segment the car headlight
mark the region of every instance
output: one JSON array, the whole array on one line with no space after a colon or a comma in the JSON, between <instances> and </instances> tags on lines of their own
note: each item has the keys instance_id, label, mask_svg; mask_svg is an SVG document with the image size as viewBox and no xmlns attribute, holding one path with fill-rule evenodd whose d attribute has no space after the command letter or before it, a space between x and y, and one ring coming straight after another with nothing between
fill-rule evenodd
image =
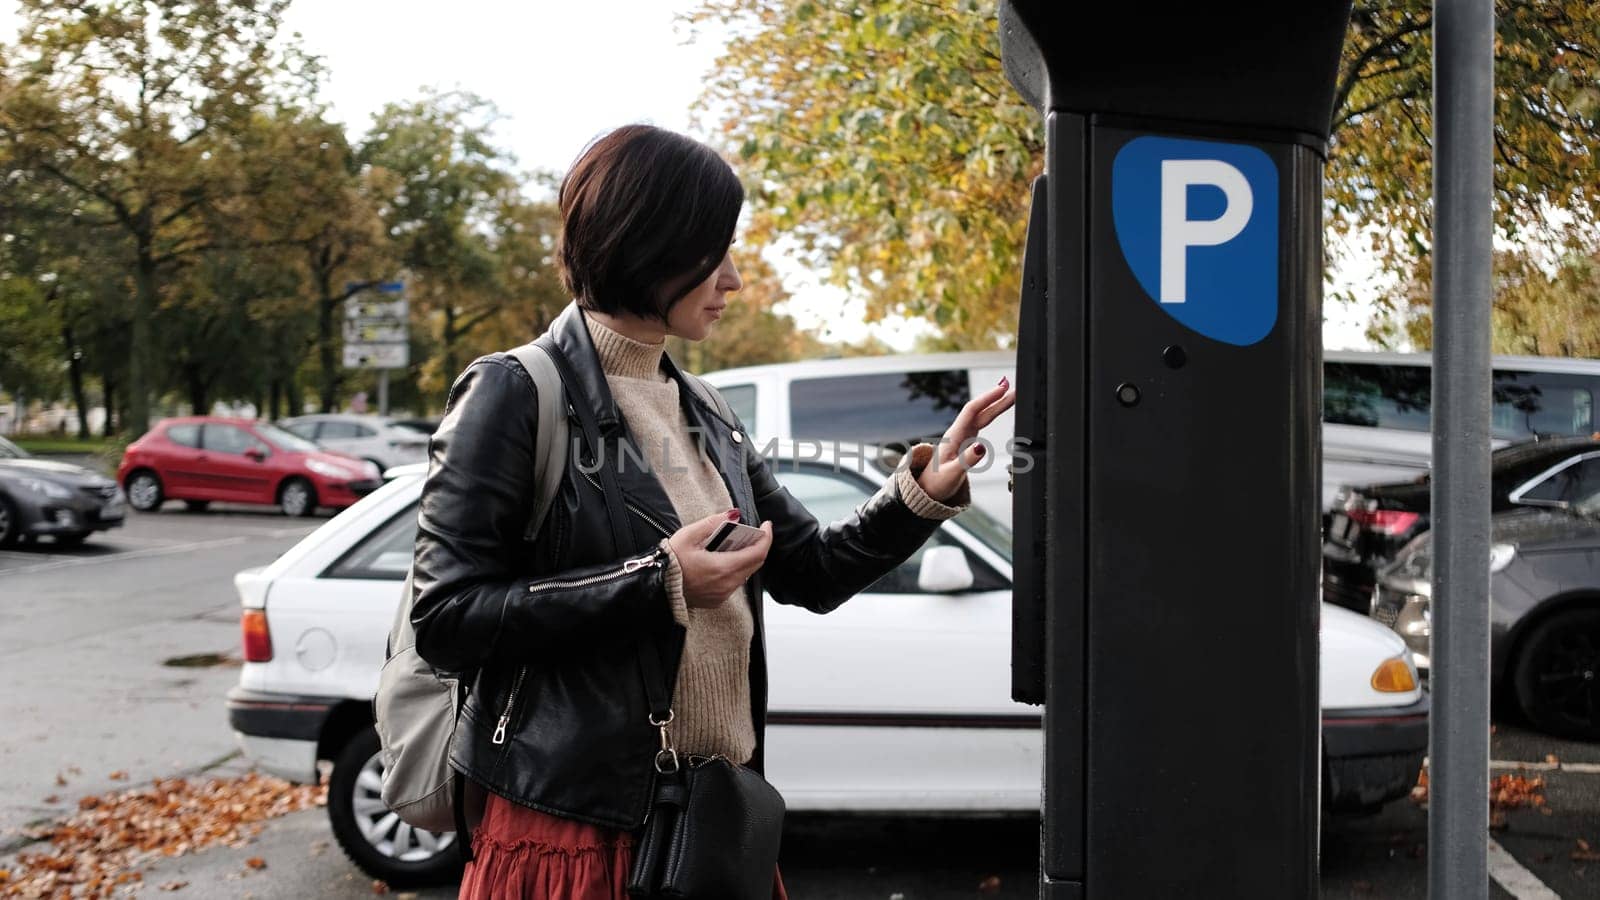
<instances>
[{"instance_id":1,"label":"car headlight","mask_svg":"<svg viewBox=\"0 0 1600 900\"><path fill-rule=\"evenodd\" d=\"M1369 682L1376 691L1387 693L1405 693L1415 690L1417 686L1416 674L1408 653L1384 660L1374 671Z\"/></svg>"},{"instance_id":2,"label":"car headlight","mask_svg":"<svg viewBox=\"0 0 1600 900\"><path fill-rule=\"evenodd\" d=\"M1516 558L1516 545L1505 543L1499 543L1491 545L1490 552L1490 572L1495 573L1504 569Z\"/></svg>"},{"instance_id":3,"label":"car headlight","mask_svg":"<svg viewBox=\"0 0 1600 900\"><path fill-rule=\"evenodd\" d=\"M349 479L355 476L346 469L318 459L308 459L305 464L309 470L324 477Z\"/></svg>"},{"instance_id":4,"label":"car headlight","mask_svg":"<svg viewBox=\"0 0 1600 900\"><path fill-rule=\"evenodd\" d=\"M25 488L48 498L61 500L70 499L73 495L71 490L59 484L47 480L35 478L22 478L21 483Z\"/></svg>"},{"instance_id":5,"label":"car headlight","mask_svg":"<svg viewBox=\"0 0 1600 900\"><path fill-rule=\"evenodd\" d=\"M1418 545L1409 553L1403 555L1394 565L1393 572L1423 581L1428 581L1431 577L1433 558L1431 543ZM1506 543L1491 544L1489 555L1489 573L1497 573L1508 567L1516 558L1516 548L1514 544Z\"/></svg>"}]
</instances>

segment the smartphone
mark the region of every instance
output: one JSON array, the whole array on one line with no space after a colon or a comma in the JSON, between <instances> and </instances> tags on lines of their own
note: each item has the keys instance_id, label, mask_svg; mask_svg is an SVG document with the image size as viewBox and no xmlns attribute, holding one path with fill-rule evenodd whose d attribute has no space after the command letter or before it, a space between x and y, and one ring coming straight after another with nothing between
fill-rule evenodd
<instances>
[{"instance_id":1,"label":"smartphone","mask_svg":"<svg viewBox=\"0 0 1600 900\"><path fill-rule=\"evenodd\" d=\"M758 528L732 521L728 521L719 526L704 546L704 549L711 551L733 551L749 546L759 540L763 532Z\"/></svg>"}]
</instances>

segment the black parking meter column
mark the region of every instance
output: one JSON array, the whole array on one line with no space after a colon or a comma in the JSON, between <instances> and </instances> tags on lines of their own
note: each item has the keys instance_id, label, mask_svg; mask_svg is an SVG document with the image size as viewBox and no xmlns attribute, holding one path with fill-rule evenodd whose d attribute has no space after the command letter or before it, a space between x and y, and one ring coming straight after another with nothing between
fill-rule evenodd
<instances>
[{"instance_id":1,"label":"black parking meter column","mask_svg":"<svg viewBox=\"0 0 1600 900\"><path fill-rule=\"evenodd\" d=\"M1054 4L1009 0L1001 6L1002 46L1008 77L1045 117L1048 268L1043 335L1023 335L1018 370L1045 372L1043 414L1019 412L1019 425L1043 433L1042 472L1014 499L1022 546L1041 533L1049 553L1018 585L1042 595L1019 599L1017 628L1043 628L1045 660L1034 665L1038 643L1018 635L1017 698L1035 701L1043 668L1046 749L1042 889L1045 896L1095 900L1212 896L1279 900L1315 894L1319 777L1317 601L1321 363L1320 173L1347 1L1210 9L1192 4L1056 9ZM1024 294L1024 324L1038 322L1036 293Z\"/></svg>"}]
</instances>

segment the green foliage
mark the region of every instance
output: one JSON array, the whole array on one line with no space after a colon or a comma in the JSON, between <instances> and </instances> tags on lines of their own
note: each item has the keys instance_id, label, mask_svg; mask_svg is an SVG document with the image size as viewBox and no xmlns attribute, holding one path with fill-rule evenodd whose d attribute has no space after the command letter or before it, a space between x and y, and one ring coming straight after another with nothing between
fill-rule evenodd
<instances>
[{"instance_id":1,"label":"green foliage","mask_svg":"<svg viewBox=\"0 0 1600 900\"><path fill-rule=\"evenodd\" d=\"M1330 229L1339 235L1363 229L1374 234L1370 250L1389 271L1406 273L1428 254L1431 233L1432 161L1432 3L1428 0L1358 0L1342 57L1326 186ZM1554 213L1579 233L1594 229L1599 195L1600 107L1600 5L1589 0L1496 0L1495 222L1508 238L1540 237Z\"/></svg>"},{"instance_id":2,"label":"green foliage","mask_svg":"<svg viewBox=\"0 0 1600 900\"><path fill-rule=\"evenodd\" d=\"M703 0L688 23L721 23L735 32L698 106L748 175L754 209L751 236L758 243L793 237L809 260L831 273L832 281L866 298L872 318L894 312L933 319L945 332L939 345L952 349L990 347L1013 336L1028 181L1041 170L1043 139L1040 120L1005 82L1000 64L994 0ZM1330 233L1374 231L1372 254L1386 271L1404 275L1427 256L1431 189L1431 3L1427 0L1357 0L1342 58L1325 191ZM1595 153L1600 136L1600 5L1588 0L1497 0L1496 222L1505 235L1539 231L1553 211L1580 232L1594 228L1600 189Z\"/></svg>"},{"instance_id":3,"label":"green foliage","mask_svg":"<svg viewBox=\"0 0 1600 900\"><path fill-rule=\"evenodd\" d=\"M707 0L689 22L720 22L736 32L700 100L701 114L715 116L721 138L748 177L753 209L749 236L758 243L792 237L808 261L829 272L834 283L863 292L871 321L892 313L935 319L962 347L991 347L1014 331L1019 256L1026 216L1027 182L1042 170L1043 124L1008 85L1001 70L994 0L935 3L894 0L861 3Z\"/></svg>"}]
</instances>

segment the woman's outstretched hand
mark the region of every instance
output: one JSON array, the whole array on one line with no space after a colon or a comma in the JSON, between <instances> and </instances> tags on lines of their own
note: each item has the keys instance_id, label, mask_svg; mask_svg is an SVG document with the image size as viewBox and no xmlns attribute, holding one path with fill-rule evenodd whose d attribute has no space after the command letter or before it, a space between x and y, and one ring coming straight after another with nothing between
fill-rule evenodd
<instances>
[{"instance_id":1,"label":"woman's outstretched hand","mask_svg":"<svg viewBox=\"0 0 1600 900\"><path fill-rule=\"evenodd\" d=\"M681 571L684 599L687 606L693 608L717 607L725 602L764 562L772 542L771 522L764 522L759 526L766 536L743 548L727 551L708 551L702 547L725 521L737 521L737 510L730 510L734 515L720 513L686 524L668 539Z\"/></svg>"},{"instance_id":2,"label":"woman's outstretched hand","mask_svg":"<svg viewBox=\"0 0 1600 900\"><path fill-rule=\"evenodd\" d=\"M918 484L929 497L941 502L955 495L966 477L966 470L979 462L985 454L985 446L975 440L979 432L1001 414L1014 405L1016 398L1015 387L1003 376L996 385L983 394L974 397L963 407L936 447L933 457L917 477Z\"/></svg>"}]
</instances>

